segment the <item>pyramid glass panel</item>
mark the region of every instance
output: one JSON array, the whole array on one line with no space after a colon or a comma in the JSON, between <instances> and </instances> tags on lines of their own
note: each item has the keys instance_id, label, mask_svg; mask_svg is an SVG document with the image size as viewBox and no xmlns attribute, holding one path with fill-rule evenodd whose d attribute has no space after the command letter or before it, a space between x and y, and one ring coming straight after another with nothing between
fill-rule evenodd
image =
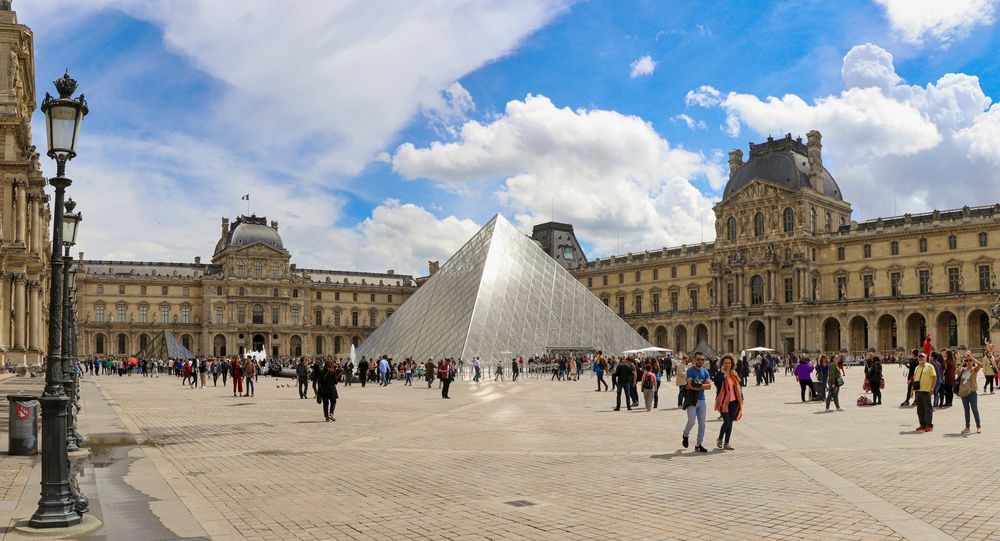
<instances>
[{"instance_id":1,"label":"pyramid glass panel","mask_svg":"<svg viewBox=\"0 0 1000 541\"><path fill-rule=\"evenodd\" d=\"M650 346L633 329L532 241L502 216L498 214L477 233L413 295L361 344L356 355L372 358L385 354L396 359L411 357L417 360L446 357L470 359L477 356L486 361L499 362L518 355L544 354L553 349L573 349L613 354Z\"/></svg>"}]
</instances>

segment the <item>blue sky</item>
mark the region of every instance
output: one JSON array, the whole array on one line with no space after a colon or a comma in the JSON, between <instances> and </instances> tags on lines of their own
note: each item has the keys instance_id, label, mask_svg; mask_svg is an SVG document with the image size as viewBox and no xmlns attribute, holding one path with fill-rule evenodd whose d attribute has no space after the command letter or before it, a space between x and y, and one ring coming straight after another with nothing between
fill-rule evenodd
<instances>
[{"instance_id":1,"label":"blue sky","mask_svg":"<svg viewBox=\"0 0 1000 541\"><path fill-rule=\"evenodd\" d=\"M219 218L246 212L239 195L250 192L252 211L278 220L286 245L300 265L422 273L428 260L445 259L495 212L503 212L524 230L551 217L574 224L591 257L713 239L712 210L726 179L726 152L772 133L823 131L826 162L858 218L993 203L1000 162L1000 107L991 109L998 87L996 0L793 2L582 2L531 0L503 2L271 2L95 0L84 5L66 0L15 1L19 21L34 29L39 97L67 66L91 104L78 157L69 167L73 194L85 216L79 247L91 258L187 261L208 257L219 235ZM35 138L43 142L39 115L35 117Z\"/></svg>"}]
</instances>

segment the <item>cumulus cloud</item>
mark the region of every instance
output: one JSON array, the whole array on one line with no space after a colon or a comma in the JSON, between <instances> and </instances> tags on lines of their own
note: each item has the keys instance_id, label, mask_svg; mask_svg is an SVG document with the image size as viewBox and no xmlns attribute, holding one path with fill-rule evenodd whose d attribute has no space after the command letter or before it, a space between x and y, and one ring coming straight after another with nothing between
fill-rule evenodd
<instances>
[{"instance_id":1,"label":"cumulus cloud","mask_svg":"<svg viewBox=\"0 0 1000 541\"><path fill-rule=\"evenodd\" d=\"M736 137L744 126L760 136L785 133L803 134L812 129L823 132L826 164L840 184L846 199L855 203L855 209L867 216L891 214L893 197L900 203L900 212L993 203L993 198L984 194L982 187L1000 180L995 164L1000 163L1000 149L994 144L1000 129L1000 112L983 91L977 77L959 73L944 74L936 81L923 86L907 84L896 74L890 53L871 43L855 46L845 55L842 68L845 89L838 94L818 97L809 102L795 94L761 99L754 95L730 92L717 104L725 111L730 134Z\"/></svg>"},{"instance_id":2,"label":"cumulus cloud","mask_svg":"<svg viewBox=\"0 0 1000 541\"><path fill-rule=\"evenodd\" d=\"M455 136L457 132L457 127L464 123L467 114L475 110L475 103L470 93L458 82L454 83L433 97L421 110L433 129L441 136Z\"/></svg>"},{"instance_id":3,"label":"cumulus cloud","mask_svg":"<svg viewBox=\"0 0 1000 541\"><path fill-rule=\"evenodd\" d=\"M697 120L686 114L682 113L669 118L673 122L683 122L688 128L693 130L706 129L707 126L705 122L701 120Z\"/></svg>"},{"instance_id":4,"label":"cumulus cloud","mask_svg":"<svg viewBox=\"0 0 1000 541\"><path fill-rule=\"evenodd\" d=\"M922 44L929 38L947 46L953 41L964 38L976 27L992 25L995 19L996 0L875 0L884 8L893 31L904 41L916 45Z\"/></svg>"},{"instance_id":5,"label":"cumulus cloud","mask_svg":"<svg viewBox=\"0 0 1000 541\"><path fill-rule=\"evenodd\" d=\"M632 243L621 249L638 249L700 241L704 222L706 240L713 237L711 202L691 181L705 181L718 190L725 181L720 163L701 154L672 146L641 118L606 110L558 108L545 96L528 96L523 100L509 101L503 113L488 123L470 121L463 125L456 141L436 142L421 149L408 142L399 146L393 156L393 169L406 179L427 178L454 190L473 184L496 187L494 194L503 208L511 210L517 223L524 228L550 219L551 208L556 208L556 219L573 223L580 237L592 245L596 254L616 252L618 234Z\"/></svg>"},{"instance_id":6,"label":"cumulus cloud","mask_svg":"<svg viewBox=\"0 0 1000 541\"><path fill-rule=\"evenodd\" d=\"M421 275L426 274L428 261L439 261L443 263L480 229L481 225L471 220L450 216L440 219L422 207L411 204L401 204L398 200L390 199L374 209L371 216L358 225L357 230L364 240L363 249L364 257L382 262L388 265Z\"/></svg>"},{"instance_id":7,"label":"cumulus cloud","mask_svg":"<svg viewBox=\"0 0 1000 541\"><path fill-rule=\"evenodd\" d=\"M631 66L630 78L637 78L637 77L650 75L654 72L657 62L653 60L650 55L645 55L631 63L630 68Z\"/></svg>"},{"instance_id":8,"label":"cumulus cloud","mask_svg":"<svg viewBox=\"0 0 1000 541\"><path fill-rule=\"evenodd\" d=\"M717 105L721 100L721 95L719 91L713 87L708 85L703 85L694 90L688 91L685 98L685 104L688 106L697 105L703 107L711 107Z\"/></svg>"}]
</instances>

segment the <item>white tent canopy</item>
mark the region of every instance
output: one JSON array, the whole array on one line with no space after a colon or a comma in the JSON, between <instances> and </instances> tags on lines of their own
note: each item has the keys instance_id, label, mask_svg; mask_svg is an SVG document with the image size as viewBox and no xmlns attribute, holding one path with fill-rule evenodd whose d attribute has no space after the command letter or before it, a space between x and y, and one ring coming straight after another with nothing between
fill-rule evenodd
<instances>
[{"instance_id":1,"label":"white tent canopy","mask_svg":"<svg viewBox=\"0 0 1000 541\"><path fill-rule=\"evenodd\" d=\"M744 351L751 352L776 352L778 351L770 348L762 347L754 347L756 348L751 348Z\"/></svg>"},{"instance_id":2,"label":"white tent canopy","mask_svg":"<svg viewBox=\"0 0 1000 541\"><path fill-rule=\"evenodd\" d=\"M666 348L654 347L648 347L637 350L638 352L647 353L672 353L672 350Z\"/></svg>"}]
</instances>

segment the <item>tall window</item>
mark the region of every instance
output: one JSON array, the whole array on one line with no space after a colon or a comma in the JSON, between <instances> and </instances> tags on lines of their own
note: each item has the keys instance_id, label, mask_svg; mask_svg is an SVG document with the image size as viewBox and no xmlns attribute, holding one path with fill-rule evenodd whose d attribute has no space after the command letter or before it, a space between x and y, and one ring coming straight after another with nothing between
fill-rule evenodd
<instances>
[{"instance_id":1,"label":"tall window","mask_svg":"<svg viewBox=\"0 0 1000 541\"><path fill-rule=\"evenodd\" d=\"M609 303L610 299L607 297L602 297L602 301L605 305L606 306L610 307Z\"/></svg>"},{"instance_id":2,"label":"tall window","mask_svg":"<svg viewBox=\"0 0 1000 541\"><path fill-rule=\"evenodd\" d=\"M323 321L323 310L321 309L317 309L314 314L315 318L314 321L315 325L322 325Z\"/></svg>"},{"instance_id":3,"label":"tall window","mask_svg":"<svg viewBox=\"0 0 1000 541\"><path fill-rule=\"evenodd\" d=\"M293 325L300 325L300 307L293 307L291 310L291 320Z\"/></svg>"},{"instance_id":4,"label":"tall window","mask_svg":"<svg viewBox=\"0 0 1000 541\"><path fill-rule=\"evenodd\" d=\"M190 323L190 319L191 307L189 306L181 306L181 323Z\"/></svg>"},{"instance_id":5,"label":"tall window","mask_svg":"<svg viewBox=\"0 0 1000 541\"><path fill-rule=\"evenodd\" d=\"M126 338L125 334L117 334L117 353L120 355L126 355Z\"/></svg>"},{"instance_id":6,"label":"tall window","mask_svg":"<svg viewBox=\"0 0 1000 541\"><path fill-rule=\"evenodd\" d=\"M838 247L837 250L837 260L842 262L845 258L845 248L843 247Z\"/></svg>"},{"instance_id":7,"label":"tall window","mask_svg":"<svg viewBox=\"0 0 1000 541\"><path fill-rule=\"evenodd\" d=\"M671 291L669 295L670 295L670 310L674 312L678 311L678 298L679 296L677 291Z\"/></svg>"},{"instance_id":8,"label":"tall window","mask_svg":"<svg viewBox=\"0 0 1000 541\"><path fill-rule=\"evenodd\" d=\"M147 295L147 286L143 285L141 286L140 287L140 294L144 296Z\"/></svg>"},{"instance_id":9,"label":"tall window","mask_svg":"<svg viewBox=\"0 0 1000 541\"><path fill-rule=\"evenodd\" d=\"M899 245L898 241L892 241L890 244L890 251L891 255L895 256L899 254Z\"/></svg>"},{"instance_id":10,"label":"tall window","mask_svg":"<svg viewBox=\"0 0 1000 541\"><path fill-rule=\"evenodd\" d=\"M246 309L244 305L237 306L237 322L240 324L244 324L246 320Z\"/></svg>"},{"instance_id":11,"label":"tall window","mask_svg":"<svg viewBox=\"0 0 1000 541\"><path fill-rule=\"evenodd\" d=\"M323 337L319 336L315 336L315 355L323 355Z\"/></svg>"},{"instance_id":12,"label":"tall window","mask_svg":"<svg viewBox=\"0 0 1000 541\"><path fill-rule=\"evenodd\" d=\"M334 300L336 301L340 301L340 292L335 292L334 295Z\"/></svg>"},{"instance_id":13,"label":"tall window","mask_svg":"<svg viewBox=\"0 0 1000 541\"><path fill-rule=\"evenodd\" d=\"M692 277L697 275L697 265L693 263L690 266L690 276L692 276Z\"/></svg>"},{"instance_id":14,"label":"tall window","mask_svg":"<svg viewBox=\"0 0 1000 541\"><path fill-rule=\"evenodd\" d=\"M691 310L698 310L698 289L690 289L689 292L689 305Z\"/></svg>"},{"instance_id":15,"label":"tall window","mask_svg":"<svg viewBox=\"0 0 1000 541\"><path fill-rule=\"evenodd\" d=\"M898 272L893 272L890 274L891 292L892 296L895 297L901 296L901 287L902 273Z\"/></svg>"},{"instance_id":16,"label":"tall window","mask_svg":"<svg viewBox=\"0 0 1000 541\"><path fill-rule=\"evenodd\" d=\"M925 238L920 238L918 242L918 248L920 253L924 253L927 252L927 239Z\"/></svg>"},{"instance_id":17,"label":"tall window","mask_svg":"<svg viewBox=\"0 0 1000 541\"><path fill-rule=\"evenodd\" d=\"M216 306L215 309L215 323L218 324L222 324L224 315L223 317L224 310L222 306Z\"/></svg>"},{"instance_id":18,"label":"tall window","mask_svg":"<svg viewBox=\"0 0 1000 541\"><path fill-rule=\"evenodd\" d=\"M278 265L275 261L271 266L271 278L273 279L277 279L278 277Z\"/></svg>"},{"instance_id":19,"label":"tall window","mask_svg":"<svg viewBox=\"0 0 1000 541\"><path fill-rule=\"evenodd\" d=\"M218 296L222 296L223 294L223 289L221 286L217 286L219 287L216 287L216 295Z\"/></svg>"},{"instance_id":20,"label":"tall window","mask_svg":"<svg viewBox=\"0 0 1000 541\"><path fill-rule=\"evenodd\" d=\"M246 271L245 264L242 260L237 263L237 276L240 278L245 278L246 276Z\"/></svg>"},{"instance_id":21,"label":"tall window","mask_svg":"<svg viewBox=\"0 0 1000 541\"><path fill-rule=\"evenodd\" d=\"M607 286L608 284L608 277L607 275L603 275L602 278L602 284L603 286Z\"/></svg>"},{"instance_id":22,"label":"tall window","mask_svg":"<svg viewBox=\"0 0 1000 541\"><path fill-rule=\"evenodd\" d=\"M118 321L122 323L126 321L126 306L124 305L118 305L117 307Z\"/></svg>"},{"instance_id":23,"label":"tall window","mask_svg":"<svg viewBox=\"0 0 1000 541\"><path fill-rule=\"evenodd\" d=\"M164 305L160 307L160 319L162 323L166 323L168 321L169 311L169 306Z\"/></svg>"},{"instance_id":24,"label":"tall window","mask_svg":"<svg viewBox=\"0 0 1000 541\"><path fill-rule=\"evenodd\" d=\"M871 244L864 244L863 247L863 257L865 258L869 258L871 257L872 249Z\"/></svg>"},{"instance_id":25,"label":"tall window","mask_svg":"<svg viewBox=\"0 0 1000 541\"><path fill-rule=\"evenodd\" d=\"M736 225L736 221L735 217L729 217L727 220L727 240L735 240L737 232Z\"/></svg>"},{"instance_id":26,"label":"tall window","mask_svg":"<svg viewBox=\"0 0 1000 541\"><path fill-rule=\"evenodd\" d=\"M387 294L387 303L392 303L393 301L393 295L391 294Z\"/></svg>"},{"instance_id":27,"label":"tall window","mask_svg":"<svg viewBox=\"0 0 1000 541\"><path fill-rule=\"evenodd\" d=\"M654 268L652 271L652 279L653 281L657 281L659 279L658 276L658 269Z\"/></svg>"},{"instance_id":28,"label":"tall window","mask_svg":"<svg viewBox=\"0 0 1000 541\"><path fill-rule=\"evenodd\" d=\"M169 292L169 287L167 286L162 286L161 289L161 295L164 296L168 296Z\"/></svg>"},{"instance_id":29,"label":"tall window","mask_svg":"<svg viewBox=\"0 0 1000 541\"><path fill-rule=\"evenodd\" d=\"M272 297L278 297L279 295L279 293L278 288L272 288Z\"/></svg>"},{"instance_id":30,"label":"tall window","mask_svg":"<svg viewBox=\"0 0 1000 541\"><path fill-rule=\"evenodd\" d=\"M989 291L991 288L991 269L989 265L980 265L978 268L978 275L979 287L980 291Z\"/></svg>"},{"instance_id":31,"label":"tall window","mask_svg":"<svg viewBox=\"0 0 1000 541\"><path fill-rule=\"evenodd\" d=\"M726 282L726 298L727 306L732 306L734 303L734 284L731 282Z\"/></svg>"},{"instance_id":32,"label":"tall window","mask_svg":"<svg viewBox=\"0 0 1000 541\"><path fill-rule=\"evenodd\" d=\"M794 285L793 278L789 277L784 277L784 294L785 302L789 303L793 302L794 289Z\"/></svg>"},{"instance_id":33,"label":"tall window","mask_svg":"<svg viewBox=\"0 0 1000 541\"><path fill-rule=\"evenodd\" d=\"M789 233L794 231L794 214L793 209L789 207L784 209L783 216L784 232Z\"/></svg>"},{"instance_id":34,"label":"tall window","mask_svg":"<svg viewBox=\"0 0 1000 541\"><path fill-rule=\"evenodd\" d=\"M980 232L978 235L978 242L980 247L987 247L988 245L988 234L985 232Z\"/></svg>"},{"instance_id":35,"label":"tall window","mask_svg":"<svg viewBox=\"0 0 1000 541\"><path fill-rule=\"evenodd\" d=\"M105 338L103 334L98 334L95 338L95 353L100 354L105 354Z\"/></svg>"},{"instance_id":36,"label":"tall window","mask_svg":"<svg viewBox=\"0 0 1000 541\"><path fill-rule=\"evenodd\" d=\"M926 269L923 269L918 271L919 285L919 292L921 295L925 295L929 294L930 290L930 271Z\"/></svg>"},{"instance_id":37,"label":"tall window","mask_svg":"<svg viewBox=\"0 0 1000 541\"><path fill-rule=\"evenodd\" d=\"M837 298L842 300L847 298L847 277L841 276L837 278Z\"/></svg>"},{"instance_id":38,"label":"tall window","mask_svg":"<svg viewBox=\"0 0 1000 541\"><path fill-rule=\"evenodd\" d=\"M816 233L816 211L815 207L810 207L809 216L809 227L811 233Z\"/></svg>"},{"instance_id":39,"label":"tall window","mask_svg":"<svg viewBox=\"0 0 1000 541\"><path fill-rule=\"evenodd\" d=\"M949 235L948 238L948 246L949 250L953 250L957 249L957 237L954 235Z\"/></svg>"},{"instance_id":40,"label":"tall window","mask_svg":"<svg viewBox=\"0 0 1000 541\"><path fill-rule=\"evenodd\" d=\"M148 320L148 306L143 305L139 307L139 321L142 323L146 323Z\"/></svg>"},{"instance_id":41,"label":"tall window","mask_svg":"<svg viewBox=\"0 0 1000 541\"><path fill-rule=\"evenodd\" d=\"M637 270L636 272L635 270L635 282L637 283L641 282L641 270Z\"/></svg>"},{"instance_id":42,"label":"tall window","mask_svg":"<svg viewBox=\"0 0 1000 541\"><path fill-rule=\"evenodd\" d=\"M238 291L238 295L241 296L241 297L245 295L245 289L244 287L240 287Z\"/></svg>"},{"instance_id":43,"label":"tall window","mask_svg":"<svg viewBox=\"0 0 1000 541\"><path fill-rule=\"evenodd\" d=\"M755 236L760 237L764 235L764 217L762 213L759 212L754 215L754 232Z\"/></svg>"},{"instance_id":44,"label":"tall window","mask_svg":"<svg viewBox=\"0 0 1000 541\"><path fill-rule=\"evenodd\" d=\"M832 231L832 219L830 211L825 213L825 218L824 229L827 233Z\"/></svg>"},{"instance_id":45,"label":"tall window","mask_svg":"<svg viewBox=\"0 0 1000 541\"><path fill-rule=\"evenodd\" d=\"M317 291L316 294L316 300L322 300L322 293L321 291Z\"/></svg>"},{"instance_id":46,"label":"tall window","mask_svg":"<svg viewBox=\"0 0 1000 541\"><path fill-rule=\"evenodd\" d=\"M625 297L620 295L617 299L618 303L618 311L619 315L624 315L625 313Z\"/></svg>"},{"instance_id":47,"label":"tall window","mask_svg":"<svg viewBox=\"0 0 1000 541\"><path fill-rule=\"evenodd\" d=\"M862 276L864 294L865 298L870 298L874 296L874 276L870 274L866 274Z\"/></svg>"},{"instance_id":48,"label":"tall window","mask_svg":"<svg viewBox=\"0 0 1000 541\"><path fill-rule=\"evenodd\" d=\"M377 311L374 309L370 309L369 312L369 326L371 327L375 327L377 323Z\"/></svg>"},{"instance_id":49,"label":"tall window","mask_svg":"<svg viewBox=\"0 0 1000 541\"><path fill-rule=\"evenodd\" d=\"M119 293L120 295L124 295L125 293L125 286L123 285L119 285Z\"/></svg>"},{"instance_id":50,"label":"tall window","mask_svg":"<svg viewBox=\"0 0 1000 541\"><path fill-rule=\"evenodd\" d=\"M339 327L341 324L341 313L340 309L336 309L334 312L334 326Z\"/></svg>"},{"instance_id":51,"label":"tall window","mask_svg":"<svg viewBox=\"0 0 1000 541\"><path fill-rule=\"evenodd\" d=\"M618 283L620 284L624 284L624 273L619 273L618 276Z\"/></svg>"},{"instance_id":52,"label":"tall window","mask_svg":"<svg viewBox=\"0 0 1000 541\"><path fill-rule=\"evenodd\" d=\"M588 277L587 280L587 286L588 288L592 288L593 286L593 277Z\"/></svg>"},{"instance_id":53,"label":"tall window","mask_svg":"<svg viewBox=\"0 0 1000 541\"><path fill-rule=\"evenodd\" d=\"M185 296L185 297L190 296L190 290L188 287L184 287L182 291L182 295Z\"/></svg>"},{"instance_id":54,"label":"tall window","mask_svg":"<svg viewBox=\"0 0 1000 541\"><path fill-rule=\"evenodd\" d=\"M375 293L371 293L370 296L370 302L375 303L376 301L376 295Z\"/></svg>"},{"instance_id":55,"label":"tall window","mask_svg":"<svg viewBox=\"0 0 1000 541\"><path fill-rule=\"evenodd\" d=\"M637 293L634 297L633 313L638 314L642 312L642 295Z\"/></svg>"},{"instance_id":56,"label":"tall window","mask_svg":"<svg viewBox=\"0 0 1000 541\"><path fill-rule=\"evenodd\" d=\"M750 279L751 297L751 305L757 305L764 302L764 283L762 277L757 274Z\"/></svg>"},{"instance_id":57,"label":"tall window","mask_svg":"<svg viewBox=\"0 0 1000 541\"><path fill-rule=\"evenodd\" d=\"M263 306L259 304L255 304L252 308L252 324L263 324L264 320L264 310Z\"/></svg>"},{"instance_id":58,"label":"tall window","mask_svg":"<svg viewBox=\"0 0 1000 541\"><path fill-rule=\"evenodd\" d=\"M95 320L99 323L104 322L105 314L105 305L95 305Z\"/></svg>"},{"instance_id":59,"label":"tall window","mask_svg":"<svg viewBox=\"0 0 1000 541\"><path fill-rule=\"evenodd\" d=\"M660 309L659 302L659 293L651 293L651 309L653 313L659 313Z\"/></svg>"},{"instance_id":60,"label":"tall window","mask_svg":"<svg viewBox=\"0 0 1000 541\"><path fill-rule=\"evenodd\" d=\"M294 298L298 298L299 296L299 290L297 289L293 289L292 292L292 297Z\"/></svg>"},{"instance_id":61,"label":"tall window","mask_svg":"<svg viewBox=\"0 0 1000 541\"><path fill-rule=\"evenodd\" d=\"M103 284L98 284L96 287L96 293L99 294L99 295L104 293L104 288Z\"/></svg>"},{"instance_id":62,"label":"tall window","mask_svg":"<svg viewBox=\"0 0 1000 541\"><path fill-rule=\"evenodd\" d=\"M947 269L948 279L948 287L949 293L957 293L961 291L960 274L960 269L957 267L950 267Z\"/></svg>"},{"instance_id":63,"label":"tall window","mask_svg":"<svg viewBox=\"0 0 1000 541\"><path fill-rule=\"evenodd\" d=\"M678 267L675 266L671 267L671 278L677 278L677 268Z\"/></svg>"},{"instance_id":64,"label":"tall window","mask_svg":"<svg viewBox=\"0 0 1000 541\"><path fill-rule=\"evenodd\" d=\"M272 307L271 312L272 320L272 324L279 324L280 320L280 309L277 307Z\"/></svg>"},{"instance_id":65,"label":"tall window","mask_svg":"<svg viewBox=\"0 0 1000 541\"><path fill-rule=\"evenodd\" d=\"M261 279L263 276L263 266L261 261L253 261L253 277L256 279Z\"/></svg>"}]
</instances>

